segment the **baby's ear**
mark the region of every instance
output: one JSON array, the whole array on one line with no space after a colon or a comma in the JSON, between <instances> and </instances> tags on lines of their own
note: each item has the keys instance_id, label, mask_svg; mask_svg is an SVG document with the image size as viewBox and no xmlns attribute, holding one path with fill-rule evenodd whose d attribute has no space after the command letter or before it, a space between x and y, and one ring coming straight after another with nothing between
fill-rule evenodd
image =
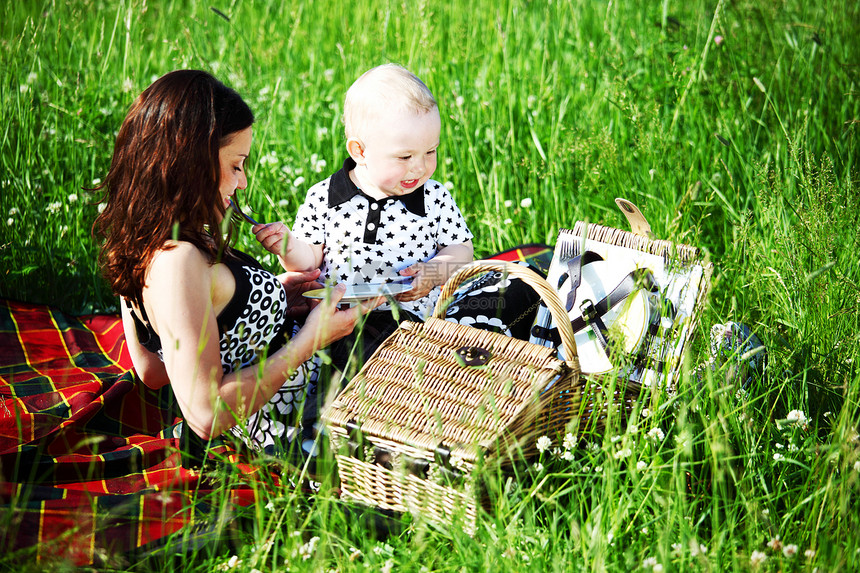
<instances>
[{"instance_id":1,"label":"baby's ear","mask_svg":"<svg viewBox=\"0 0 860 573\"><path fill-rule=\"evenodd\" d=\"M346 144L347 150L351 158L359 165L364 165L364 147L361 141L355 138L348 139Z\"/></svg>"}]
</instances>

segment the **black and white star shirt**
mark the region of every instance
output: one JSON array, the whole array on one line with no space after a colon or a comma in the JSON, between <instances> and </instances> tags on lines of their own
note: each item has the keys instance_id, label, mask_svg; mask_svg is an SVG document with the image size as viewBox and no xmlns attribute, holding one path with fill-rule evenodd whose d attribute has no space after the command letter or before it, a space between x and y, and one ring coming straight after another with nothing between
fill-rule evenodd
<instances>
[{"instance_id":1,"label":"black and white star shirt","mask_svg":"<svg viewBox=\"0 0 860 573\"><path fill-rule=\"evenodd\" d=\"M376 200L363 193L351 180L348 174L357 164L348 157L341 170L310 188L304 202L298 210L292 231L295 237L311 244L323 245L322 280L330 279L337 283L355 283L388 282L401 279L400 271L418 262L426 262L446 246L463 243L473 238L464 218L447 189L439 182L431 180L409 194ZM405 309L425 319L432 310L442 288L436 287L426 297L400 305Z\"/></svg>"}]
</instances>

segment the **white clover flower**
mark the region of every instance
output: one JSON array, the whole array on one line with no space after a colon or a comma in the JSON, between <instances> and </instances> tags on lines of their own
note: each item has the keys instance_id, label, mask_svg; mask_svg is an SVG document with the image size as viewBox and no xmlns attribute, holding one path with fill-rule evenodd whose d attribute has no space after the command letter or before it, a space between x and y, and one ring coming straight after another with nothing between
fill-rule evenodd
<instances>
[{"instance_id":1,"label":"white clover flower","mask_svg":"<svg viewBox=\"0 0 860 573\"><path fill-rule=\"evenodd\" d=\"M597 473L603 473L603 466L597 466L594 468L594 472Z\"/></svg>"},{"instance_id":2,"label":"white clover flower","mask_svg":"<svg viewBox=\"0 0 860 573\"><path fill-rule=\"evenodd\" d=\"M281 199L280 201L279 199L278 206L281 208L285 208L289 206L289 201L286 199Z\"/></svg>"},{"instance_id":3,"label":"white clover flower","mask_svg":"<svg viewBox=\"0 0 860 573\"><path fill-rule=\"evenodd\" d=\"M536 462L533 466L535 472L539 473L543 471L544 467L540 462Z\"/></svg>"},{"instance_id":4,"label":"white clover flower","mask_svg":"<svg viewBox=\"0 0 860 573\"><path fill-rule=\"evenodd\" d=\"M320 539L318 536L314 536L306 543L302 545L299 549L299 554L303 560L307 560L311 558L314 552L315 552L316 546Z\"/></svg>"},{"instance_id":5,"label":"white clover flower","mask_svg":"<svg viewBox=\"0 0 860 573\"><path fill-rule=\"evenodd\" d=\"M464 105L465 101L464 97L462 96L457 96L455 102L455 103L457 107L461 107Z\"/></svg>"},{"instance_id":6,"label":"white clover flower","mask_svg":"<svg viewBox=\"0 0 860 573\"><path fill-rule=\"evenodd\" d=\"M816 553L817 552L813 549L809 549L805 550L804 555L807 559L811 559L815 557Z\"/></svg>"},{"instance_id":7,"label":"white clover flower","mask_svg":"<svg viewBox=\"0 0 860 573\"><path fill-rule=\"evenodd\" d=\"M265 508L266 510L271 512L275 510L275 506L273 502L273 501L270 500L266 505Z\"/></svg>"},{"instance_id":8,"label":"white clover flower","mask_svg":"<svg viewBox=\"0 0 860 573\"><path fill-rule=\"evenodd\" d=\"M636 469L641 472L645 470L648 466L648 465L645 461L641 460L637 462Z\"/></svg>"},{"instance_id":9,"label":"white clover flower","mask_svg":"<svg viewBox=\"0 0 860 573\"><path fill-rule=\"evenodd\" d=\"M620 441L623 437L624 436L619 435L615 435L611 437L610 440L612 443L616 443Z\"/></svg>"},{"instance_id":10,"label":"white clover flower","mask_svg":"<svg viewBox=\"0 0 860 573\"><path fill-rule=\"evenodd\" d=\"M317 138L321 139L327 136L328 136L329 132L328 128L325 126L319 126L321 127L317 127L315 131Z\"/></svg>"},{"instance_id":11,"label":"white clover flower","mask_svg":"<svg viewBox=\"0 0 860 573\"><path fill-rule=\"evenodd\" d=\"M106 203L99 203L97 207L97 211L101 214L106 208Z\"/></svg>"},{"instance_id":12,"label":"white clover flower","mask_svg":"<svg viewBox=\"0 0 860 573\"><path fill-rule=\"evenodd\" d=\"M802 410L793 410L788 413L787 417L787 421L797 424L801 425L805 425L808 421L808 419Z\"/></svg>"},{"instance_id":13,"label":"white clover flower","mask_svg":"<svg viewBox=\"0 0 860 573\"><path fill-rule=\"evenodd\" d=\"M21 94L25 94L26 93L30 90L30 86L27 84L21 84L19 87L19 91Z\"/></svg>"},{"instance_id":14,"label":"white clover flower","mask_svg":"<svg viewBox=\"0 0 860 573\"><path fill-rule=\"evenodd\" d=\"M562 453L561 458L566 461L573 461L574 457L573 452L570 450L566 450Z\"/></svg>"},{"instance_id":15,"label":"white clover flower","mask_svg":"<svg viewBox=\"0 0 860 573\"><path fill-rule=\"evenodd\" d=\"M798 546L794 544L787 544L782 548L783 555L787 558L793 558L797 554L798 550Z\"/></svg>"},{"instance_id":16,"label":"white clover flower","mask_svg":"<svg viewBox=\"0 0 860 573\"><path fill-rule=\"evenodd\" d=\"M673 543L671 546L673 554L677 556L681 554L683 547L681 543Z\"/></svg>"},{"instance_id":17,"label":"white clover flower","mask_svg":"<svg viewBox=\"0 0 860 573\"><path fill-rule=\"evenodd\" d=\"M333 68L328 68L323 72L323 76L326 82L330 82L333 81L334 76L335 72Z\"/></svg>"},{"instance_id":18,"label":"white clover flower","mask_svg":"<svg viewBox=\"0 0 860 573\"><path fill-rule=\"evenodd\" d=\"M15 222L14 218L10 217L6 220L7 226L12 226Z\"/></svg>"},{"instance_id":19,"label":"white clover flower","mask_svg":"<svg viewBox=\"0 0 860 573\"><path fill-rule=\"evenodd\" d=\"M277 165L278 161L276 151L270 151L260 157L259 162L261 166L273 165Z\"/></svg>"},{"instance_id":20,"label":"white clover flower","mask_svg":"<svg viewBox=\"0 0 860 573\"><path fill-rule=\"evenodd\" d=\"M662 441L665 437L665 435L661 428L657 427L653 427L647 434L648 437L654 441Z\"/></svg>"},{"instance_id":21,"label":"white clover flower","mask_svg":"<svg viewBox=\"0 0 860 573\"><path fill-rule=\"evenodd\" d=\"M92 181L92 185L95 186L97 186L101 184L102 180L99 178L94 178Z\"/></svg>"},{"instance_id":22,"label":"white clover flower","mask_svg":"<svg viewBox=\"0 0 860 573\"><path fill-rule=\"evenodd\" d=\"M773 460L775 461L779 461L785 458L784 457L782 454L778 453L774 453L773 456Z\"/></svg>"},{"instance_id":23,"label":"white clover flower","mask_svg":"<svg viewBox=\"0 0 860 573\"><path fill-rule=\"evenodd\" d=\"M650 409L646 408L644 408L641 412L641 416L644 418L650 417L652 413Z\"/></svg>"},{"instance_id":24,"label":"white clover flower","mask_svg":"<svg viewBox=\"0 0 860 573\"><path fill-rule=\"evenodd\" d=\"M767 543L767 547L777 552L782 547L782 543L778 534Z\"/></svg>"},{"instance_id":25,"label":"white clover flower","mask_svg":"<svg viewBox=\"0 0 860 573\"><path fill-rule=\"evenodd\" d=\"M48 212L53 213L57 213L63 205L59 202L52 202L46 208Z\"/></svg>"},{"instance_id":26,"label":"white clover flower","mask_svg":"<svg viewBox=\"0 0 860 573\"><path fill-rule=\"evenodd\" d=\"M512 219L508 218L506 218L503 222L503 224L507 226L512 224Z\"/></svg>"},{"instance_id":27,"label":"white clover flower","mask_svg":"<svg viewBox=\"0 0 860 573\"><path fill-rule=\"evenodd\" d=\"M568 450L574 449L576 445L576 436L571 433L566 433L563 439L563 447Z\"/></svg>"},{"instance_id":28,"label":"white clover flower","mask_svg":"<svg viewBox=\"0 0 860 573\"><path fill-rule=\"evenodd\" d=\"M784 449L784 445L780 443L775 443L775 447L778 449Z\"/></svg>"},{"instance_id":29,"label":"white clover flower","mask_svg":"<svg viewBox=\"0 0 860 573\"><path fill-rule=\"evenodd\" d=\"M537 97L534 95L529 95L527 98L527 106L528 108L532 108L537 101Z\"/></svg>"},{"instance_id":30,"label":"white clover flower","mask_svg":"<svg viewBox=\"0 0 860 573\"><path fill-rule=\"evenodd\" d=\"M258 95L262 98L263 98L268 95L271 91L271 87L269 86L265 86L259 90Z\"/></svg>"},{"instance_id":31,"label":"white clover flower","mask_svg":"<svg viewBox=\"0 0 860 573\"><path fill-rule=\"evenodd\" d=\"M305 180L304 176L299 176L294 179L293 184L294 187L299 187L304 184Z\"/></svg>"},{"instance_id":32,"label":"white clover flower","mask_svg":"<svg viewBox=\"0 0 860 573\"><path fill-rule=\"evenodd\" d=\"M30 72L27 77L27 83L30 84L34 83L38 78L38 74L35 72Z\"/></svg>"},{"instance_id":33,"label":"white clover flower","mask_svg":"<svg viewBox=\"0 0 860 573\"><path fill-rule=\"evenodd\" d=\"M383 565L381 569L380 570L381 573L391 573L392 570L394 566L394 562L393 559L388 559Z\"/></svg>"},{"instance_id":34,"label":"white clover flower","mask_svg":"<svg viewBox=\"0 0 860 573\"><path fill-rule=\"evenodd\" d=\"M77 201L78 199L78 195L74 193L70 193L68 197L68 201L69 203L73 203Z\"/></svg>"},{"instance_id":35,"label":"white clover flower","mask_svg":"<svg viewBox=\"0 0 860 573\"><path fill-rule=\"evenodd\" d=\"M525 209L527 209L531 207L533 202L531 198L526 197L520 201L520 206Z\"/></svg>"},{"instance_id":36,"label":"white clover flower","mask_svg":"<svg viewBox=\"0 0 860 573\"><path fill-rule=\"evenodd\" d=\"M542 453L546 451L552 444L552 442L550 438L544 435L539 437L536 444L538 451Z\"/></svg>"},{"instance_id":37,"label":"white clover flower","mask_svg":"<svg viewBox=\"0 0 860 573\"><path fill-rule=\"evenodd\" d=\"M121 90L126 93L131 91L134 89L134 85L131 79L129 78L125 78L122 83L121 86Z\"/></svg>"},{"instance_id":38,"label":"white clover flower","mask_svg":"<svg viewBox=\"0 0 860 573\"><path fill-rule=\"evenodd\" d=\"M645 559L644 559L642 563L642 568L653 568L658 562L656 558L654 557L649 557Z\"/></svg>"},{"instance_id":39,"label":"white clover flower","mask_svg":"<svg viewBox=\"0 0 860 573\"><path fill-rule=\"evenodd\" d=\"M756 550L751 553L750 558L750 563L753 567L757 567L764 563L767 559L767 555L763 552Z\"/></svg>"},{"instance_id":40,"label":"white clover flower","mask_svg":"<svg viewBox=\"0 0 860 573\"><path fill-rule=\"evenodd\" d=\"M17 207L13 207L9 209L8 214L10 216L14 216L18 214L19 212L18 208Z\"/></svg>"},{"instance_id":41,"label":"white clover flower","mask_svg":"<svg viewBox=\"0 0 860 573\"><path fill-rule=\"evenodd\" d=\"M452 181L448 180L446 180L443 184L446 189L450 191L453 190L454 186L454 184Z\"/></svg>"},{"instance_id":42,"label":"white clover flower","mask_svg":"<svg viewBox=\"0 0 860 573\"><path fill-rule=\"evenodd\" d=\"M623 459L629 457L632 453L632 452L630 448L623 448L613 454L615 459Z\"/></svg>"},{"instance_id":43,"label":"white clover flower","mask_svg":"<svg viewBox=\"0 0 860 573\"><path fill-rule=\"evenodd\" d=\"M638 426L634 424L630 424L627 429L627 433L630 434L634 434L638 432Z\"/></svg>"},{"instance_id":44,"label":"white clover flower","mask_svg":"<svg viewBox=\"0 0 860 573\"><path fill-rule=\"evenodd\" d=\"M853 467L855 471L860 472L860 460L859 460L855 462Z\"/></svg>"}]
</instances>

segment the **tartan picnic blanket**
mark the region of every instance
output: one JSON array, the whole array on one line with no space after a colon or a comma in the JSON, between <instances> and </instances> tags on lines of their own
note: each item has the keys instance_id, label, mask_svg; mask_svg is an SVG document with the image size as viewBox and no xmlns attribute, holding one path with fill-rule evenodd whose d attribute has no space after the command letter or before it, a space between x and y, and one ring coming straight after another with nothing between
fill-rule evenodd
<instances>
[{"instance_id":1,"label":"tartan picnic blanket","mask_svg":"<svg viewBox=\"0 0 860 573\"><path fill-rule=\"evenodd\" d=\"M199 501L221 486L203 478L199 472L181 467L178 439L173 436L173 427L179 420L169 386L157 391L148 388L135 377L118 316L73 317L47 306L0 300L0 513L0 546L8 552L20 550L23 559L48 560L63 559L79 565L90 564L102 556L152 546L189 524L202 521ZM232 485L231 498L240 505L253 504L256 489L248 485ZM237 467L253 480L258 469L239 463ZM229 457L231 453L224 444L219 452Z\"/></svg>"},{"instance_id":2,"label":"tartan picnic blanket","mask_svg":"<svg viewBox=\"0 0 860 573\"><path fill-rule=\"evenodd\" d=\"M169 386L155 391L141 383L133 371L119 316L108 315L72 316L49 306L0 299L0 526L0 549L29 561L67 560L77 565L97 564L109 554L128 554L157 547L173 535L207 522L207 497L229 489L229 498L237 506L253 505L261 488L279 487L278 476L248 460L224 441L209 451L231 469L229 480L216 480L197 471L181 467L179 443L173 428L181 420ZM545 272L552 257L551 247L538 244L518 247L493 256L497 260L524 261Z\"/></svg>"}]
</instances>

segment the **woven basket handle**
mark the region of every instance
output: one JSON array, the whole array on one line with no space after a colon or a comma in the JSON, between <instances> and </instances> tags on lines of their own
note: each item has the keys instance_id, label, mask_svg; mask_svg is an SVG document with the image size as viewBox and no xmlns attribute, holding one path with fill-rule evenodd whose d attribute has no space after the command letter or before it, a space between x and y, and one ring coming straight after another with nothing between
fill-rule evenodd
<instances>
[{"instance_id":1,"label":"woven basket handle","mask_svg":"<svg viewBox=\"0 0 860 573\"><path fill-rule=\"evenodd\" d=\"M568 315L563 306L556 292L540 275L525 267L517 264L501 261L479 260L464 266L454 273L444 285L440 296L436 304L433 315L436 318L443 318L444 308L446 302L453 294L462 282L477 275L491 271L499 271L520 279L530 286L539 294L551 313L554 322L558 327L564 351L565 360L571 361L578 356L573 332Z\"/></svg>"}]
</instances>

